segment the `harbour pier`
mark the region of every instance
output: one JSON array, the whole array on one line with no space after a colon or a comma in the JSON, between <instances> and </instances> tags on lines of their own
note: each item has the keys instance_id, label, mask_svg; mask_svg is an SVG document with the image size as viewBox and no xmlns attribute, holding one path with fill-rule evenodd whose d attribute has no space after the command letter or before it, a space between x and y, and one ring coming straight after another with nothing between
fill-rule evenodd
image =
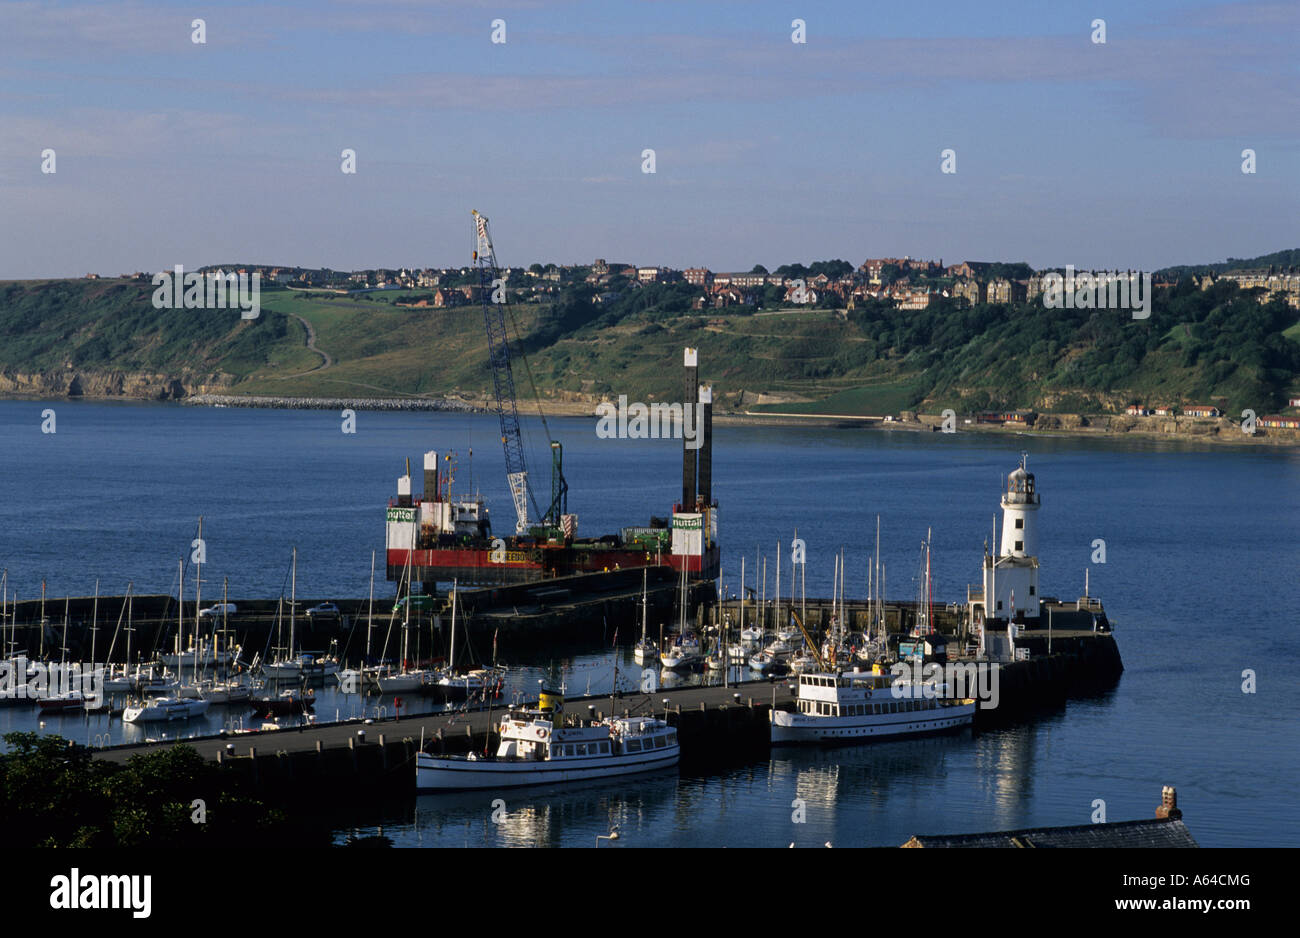
<instances>
[{"instance_id":1,"label":"harbour pier","mask_svg":"<svg viewBox=\"0 0 1300 938\"><path fill-rule=\"evenodd\" d=\"M427 752L452 754L490 751L496 746L491 731L506 707L498 705L489 710L335 722L103 748L95 756L120 763L135 755L181 745L193 746L201 755L248 777L262 788L305 796L336 796L341 786L407 792L413 789L414 758L422 743ZM770 747L769 711L792 707L794 678L765 681L749 681L728 686L678 687L654 692L567 698L564 709L567 718L582 721L626 713L664 717L678 730L682 746L682 766L688 769L767 758ZM976 708L975 733L1065 707L1070 698L1090 696L1115 685L1124 669L1112 635L1078 630L1048 633L1024 632L1016 641L1029 657L999 664L998 706Z\"/></svg>"}]
</instances>

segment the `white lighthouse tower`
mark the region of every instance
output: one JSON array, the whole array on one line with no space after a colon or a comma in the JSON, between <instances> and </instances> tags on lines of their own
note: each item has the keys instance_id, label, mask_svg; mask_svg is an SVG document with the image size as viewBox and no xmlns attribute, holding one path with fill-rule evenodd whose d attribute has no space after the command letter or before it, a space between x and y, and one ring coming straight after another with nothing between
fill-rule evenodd
<instances>
[{"instance_id":1,"label":"white lighthouse tower","mask_svg":"<svg viewBox=\"0 0 1300 938\"><path fill-rule=\"evenodd\" d=\"M1040 616L1038 573L1036 516L1041 503L1033 474L1026 470L1027 455L1022 454L1020 466L1008 475L1001 498L1003 528L1000 549L996 557L985 555L984 575L985 616L992 620L1036 622Z\"/></svg>"}]
</instances>

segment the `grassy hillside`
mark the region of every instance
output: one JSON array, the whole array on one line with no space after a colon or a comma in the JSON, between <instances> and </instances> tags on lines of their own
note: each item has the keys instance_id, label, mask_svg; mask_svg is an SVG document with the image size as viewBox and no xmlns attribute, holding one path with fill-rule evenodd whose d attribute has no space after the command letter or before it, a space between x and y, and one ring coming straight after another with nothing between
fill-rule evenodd
<instances>
[{"instance_id":1,"label":"grassy hillside","mask_svg":"<svg viewBox=\"0 0 1300 938\"><path fill-rule=\"evenodd\" d=\"M699 347L703 373L723 406L811 413L880 414L910 409L1018 407L1065 411L1118 410L1130 401L1212 401L1227 409L1278 410L1288 392L1300 391L1300 324L1296 313L1279 302L1262 305L1227 282L1202 293L1187 283L1157 297L1151 318L1135 321L1125 311L1049 310L1038 304L965 308L943 299L923 311L901 311L879 302L848 311L827 309L755 311L747 306L697 313L688 308L695 291L685 285L626 289L612 302L594 303L587 287L570 288L551 304L516 303L509 308L533 377L543 396L626 394L641 401L679 397L681 347ZM341 295L265 289L259 320L241 321L236 311L154 310L148 283L77 281L0 283L0 373L141 371L176 376L191 390L217 382L235 393L341 397L441 396L452 393L485 394L490 388L482 313L475 304L447 309L397 307L401 292ZM515 378L522 399L530 396L529 374L518 365Z\"/></svg>"}]
</instances>

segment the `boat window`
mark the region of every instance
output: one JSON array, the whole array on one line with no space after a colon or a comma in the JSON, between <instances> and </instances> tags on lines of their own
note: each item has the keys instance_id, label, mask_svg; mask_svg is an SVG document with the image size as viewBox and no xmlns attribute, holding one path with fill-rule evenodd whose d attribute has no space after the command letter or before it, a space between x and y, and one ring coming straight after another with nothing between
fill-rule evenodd
<instances>
[{"instance_id":1,"label":"boat window","mask_svg":"<svg viewBox=\"0 0 1300 938\"><path fill-rule=\"evenodd\" d=\"M610 754L610 743L606 741L602 741L599 745L600 752L603 754Z\"/></svg>"},{"instance_id":2,"label":"boat window","mask_svg":"<svg viewBox=\"0 0 1300 938\"><path fill-rule=\"evenodd\" d=\"M627 739L625 742L625 751L632 752L640 752L642 748L641 740L631 739Z\"/></svg>"},{"instance_id":3,"label":"boat window","mask_svg":"<svg viewBox=\"0 0 1300 938\"><path fill-rule=\"evenodd\" d=\"M580 756L587 754L587 746L584 742L584 744L576 744L576 754Z\"/></svg>"},{"instance_id":4,"label":"boat window","mask_svg":"<svg viewBox=\"0 0 1300 938\"><path fill-rule=\"evenodd\" d=\"M677 740L675 731L669 731L667 735L667 741L669 745L676 745Z\"/></svg>"},{"instance_id":5,"label":"boat window","mask_svg":"<svg viewBox=\"0 0 1300 938\"><path fill-rule=\"evenodd\" d=\"M661 736L656 736L654 739L654 746L656 749L661 748L665 748L666 744L664 738Z\"/></svg>"}]
</instances>

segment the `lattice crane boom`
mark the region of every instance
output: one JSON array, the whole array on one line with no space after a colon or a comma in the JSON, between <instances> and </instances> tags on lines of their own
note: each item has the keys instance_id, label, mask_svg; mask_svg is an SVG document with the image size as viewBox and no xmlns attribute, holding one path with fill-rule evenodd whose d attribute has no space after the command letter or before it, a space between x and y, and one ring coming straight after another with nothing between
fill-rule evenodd
<instances>
[{"instance_id":1,"label":"lattice crane boom","mask_svg":"<svg viewBox=\"0 0 1300 938\"><path fill-rule=\"evenodd\" d=\"M473 254L474 265L478 271L479 289L488 342L489 356L493 374L495 400L506 464L507 477L517 517L516 532L522 534L529 530L528 509L532 497L527 478L527 469L517 407L517 402L503 304L493 302L493 294L498 288L498 270L486 216L474 211L476 245ZM537 515L535 502L532 508ZM504 293L504 283L499 287Z\"/></svg>"}]
</instances>

